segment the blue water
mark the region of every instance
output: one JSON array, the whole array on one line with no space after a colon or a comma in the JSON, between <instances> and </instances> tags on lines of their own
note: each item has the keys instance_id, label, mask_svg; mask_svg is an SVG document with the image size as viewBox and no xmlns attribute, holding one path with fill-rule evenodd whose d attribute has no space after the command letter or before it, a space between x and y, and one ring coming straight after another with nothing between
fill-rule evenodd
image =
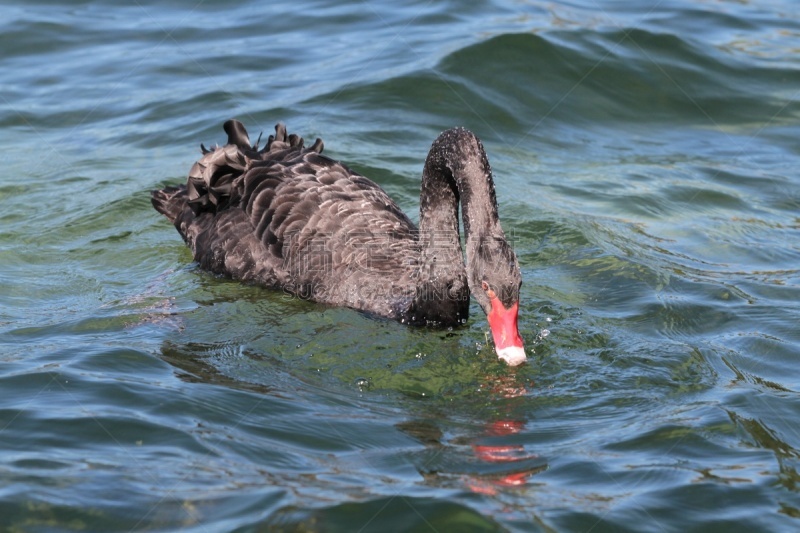
<instances>
[{"instance_id":1,"label":"blue water","mask_svg":"<svg viewBox=\"0 0 800 533\"><path fill-rule=\"evenodd\" d=\"M96 3L2 2L0 49L0 529L11 531L793 531L800 528L800 64L800 15L793 1L554 1L414 2L397 7L370 2L139 2L127 6L105 0ZM235 116L255 137L281 121L308 139L324 138L327 153L377 181L416 219L421 167L431 142L446 127L467 126L484 141L494 171L503 226L513 240L523 273L520 327L531 360L518 370L499 364L487 340L487 323L475 303L469 324L452 331L414 329L209 275L198 268L174 228L149 205L149 190L181 182L205 145L226 140L220 124Z\"/></svg>"}]
</instances>

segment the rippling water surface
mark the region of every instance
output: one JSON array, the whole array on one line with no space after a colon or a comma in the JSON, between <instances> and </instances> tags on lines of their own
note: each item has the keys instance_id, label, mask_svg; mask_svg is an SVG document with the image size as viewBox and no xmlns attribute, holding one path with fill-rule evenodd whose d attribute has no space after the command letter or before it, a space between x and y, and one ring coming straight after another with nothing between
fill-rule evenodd
<instances>
[{"instance_id":1,"label":"rippling water surface","mask_svg":"<svg viewBox=\"0 0 800 533\"><path fill-rule=\"evenodd\" d=\"M800 527L800 20L794 1L573 1L411 2L399 8L363 2L61 2L3 2L0 26L0 392L0 525L7 531L792 531ZM199 270L175 230L150 207L149 190L182 181L203 143L223 142L222 122L233 116L266 135L279 120L308 138L323 137L327 153L380 182L416 218L420 170L428 148L441 129L468 126L484 140L495 173L504 227L513 236L524 279L520 329L532 354L529 365L513 370L498 363L486 341L487 324L475 304L468 325L450 332L413 329L212 276Z\"/></svg>"}]
</instances>

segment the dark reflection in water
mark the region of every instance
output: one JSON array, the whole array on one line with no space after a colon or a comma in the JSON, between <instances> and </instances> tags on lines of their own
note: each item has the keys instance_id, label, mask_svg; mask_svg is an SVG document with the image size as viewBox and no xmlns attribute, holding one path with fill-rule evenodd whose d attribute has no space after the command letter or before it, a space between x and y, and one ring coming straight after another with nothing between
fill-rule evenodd
<instances>
[{"instance_id":1,"label":"dark reflection in water","mask_svg":"<svg viewBox=\"0 0 800 533\"><path fill-rule=\"evenodd\" d=\"M464 486L473 492L494 496L498 491L525 486L532 476L547 469L547 462L534 453L527 451L524 445L509 441L527 427L524 420L503 419L502 413L495 413L492 419L473 423L472 428L481 427L480 431L459 435L444 441L444 432L440 426L451 424L445 419L415 419L402 422L396 427L426 446L431 453L421 454L428 460L416 466L428 483L437 484L440 476L460 479ZM491 394L504 399L525 396L527 392L514 377L506 376L486 383L492 388ZM471 450L471 457L462 459L462 464L443 471L436 469L443 463L437 460L442 453L463 456L466 447ZM511 405L503 409L509 412L514 410ZM491 402L492 398L485 400Z\"/></svg>"}]
</instances>

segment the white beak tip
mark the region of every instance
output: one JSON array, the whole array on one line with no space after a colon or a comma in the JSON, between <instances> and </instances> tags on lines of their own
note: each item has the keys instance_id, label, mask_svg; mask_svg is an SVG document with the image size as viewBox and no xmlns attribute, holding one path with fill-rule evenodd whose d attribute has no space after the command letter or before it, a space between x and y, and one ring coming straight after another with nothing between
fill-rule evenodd
<instances>
[{"instance_id":1,"label":"white beak tip","mask_svg":"<svg viewBox=\"0 0 800 533\"><path fill-rule=\"evenodd\" d=\"M510 346L505 348L497 350L497 354L500 359L504 361L510 366L516 366L520 365L526 361L526 355L524 350L522 347Z\"/></svg>"}]
</instances>

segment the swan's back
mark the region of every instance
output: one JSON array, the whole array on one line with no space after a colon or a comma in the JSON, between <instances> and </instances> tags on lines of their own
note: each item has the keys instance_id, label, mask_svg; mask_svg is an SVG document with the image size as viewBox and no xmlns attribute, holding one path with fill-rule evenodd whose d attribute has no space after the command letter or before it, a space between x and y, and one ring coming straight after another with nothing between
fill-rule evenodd
<instances>
[{"instance_id":1,"label":"swan's back","mask_svg":"<svg viewBox=\"0 0 800 533\"><path fill-rule=\"evenodd\" d=\"M286 135L286 130L279 124L263 151L251 146L244 127L234 120L224 124L229 137L227 145L210 150L203 148L204 156L191 169L186 186L170 187L153 192L153 206L171 220L192 250L195 259L203 268L238 279L281 289L320 302L351 307L389 317L399 317L408 307L414 291L413 275L419 254L415 226L379 185L321 154L322 143L319 139L311 148L305 148L301 137Z\"/></svg>"}]
</instances>

